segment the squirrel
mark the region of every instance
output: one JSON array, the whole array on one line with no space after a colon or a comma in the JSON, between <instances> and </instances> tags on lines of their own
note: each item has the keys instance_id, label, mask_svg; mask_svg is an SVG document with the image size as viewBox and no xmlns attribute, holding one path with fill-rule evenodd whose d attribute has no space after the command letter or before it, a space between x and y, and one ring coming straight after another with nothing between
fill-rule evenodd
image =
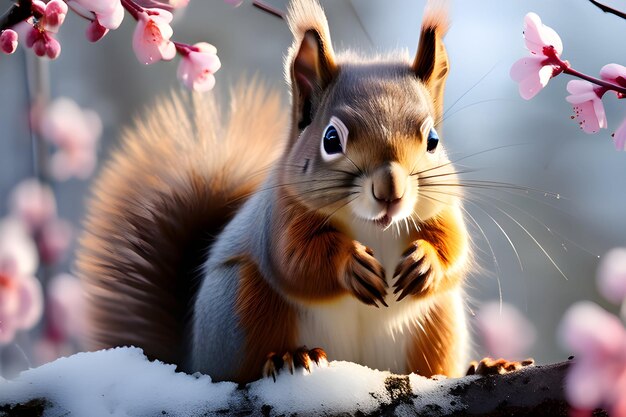
<instances>
[{"instance_id":1,"label":"squirrel","mask_svg":"<svg viewBox=\"0 0 626 417\"><path fill-rule=\"evenodd\" d=\"M78 255L77 270L88 292L91 348L131 345L142 347L149 357L178 365L182 371L208 373L215 381L228 380L244 383L266 376L275 376L283 366L308 366L326 361L326 356L396 373L461 376L467 369L470 342L464 302L464 280L473 260L455 170L440 139L444 90L449 64L443 39L448 27L445 8L426 7L416 56L411 60L405 52L365 59L350 52L335 55L323 9L316 0L293 0L286 17L294 39L285 61L287 83L291 93L291 113L284 110L278 94L257 81L244 82L232 89L229 112L224 114L213 95L174 95L161 101L131 128L95 183Z\"/></svg>"}]
</instances>

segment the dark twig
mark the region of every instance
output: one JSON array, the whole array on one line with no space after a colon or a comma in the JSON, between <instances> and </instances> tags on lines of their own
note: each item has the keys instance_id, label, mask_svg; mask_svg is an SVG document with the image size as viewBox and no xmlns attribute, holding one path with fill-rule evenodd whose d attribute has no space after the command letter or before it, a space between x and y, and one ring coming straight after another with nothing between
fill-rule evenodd
<instances>
[{"instance_id":1,"label":"dark twig","mask_svg":"<svg viewBox=\"0 0 626 417\"><path fill-rule=\"evenodd\" d=\"M0 30L4 30L10 28L32 16L32 0L19 0L18 2L13 4L9 10L2 16L0 18Z\"/></svg>"},{"instance_id":2,"label":"dark twig","mask_svg":"<svg viewBox=\"0 0 626 417\"><path fill-rule=\"evenodd\" d=\"M285 19L285 13L281 10L270 5L261 0L253 0L252 4L254 5L252 6L259 8L259 9L268 13L281 19Z\"/></svg>"},{"instance_id":3,"label":"dark twig","mask_svg":"<svg viewBox=\"0 0 626 417\"><path fill-rule=\"evenodd\" d=\"M595 0L589 0L589 1L604 12L609 13L622 18L622 19L626 19L626 13L620 11L612 8L601 3Z\"/></svg>"}]
</instances>

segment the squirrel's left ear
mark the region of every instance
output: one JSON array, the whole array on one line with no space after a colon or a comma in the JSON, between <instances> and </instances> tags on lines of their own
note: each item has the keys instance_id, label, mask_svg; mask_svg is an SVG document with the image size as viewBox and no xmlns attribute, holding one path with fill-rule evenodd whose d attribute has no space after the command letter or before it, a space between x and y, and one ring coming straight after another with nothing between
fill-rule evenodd
<instances>
[{"instance_id":1,"label":"squirrel's left ear","mask_svg":"<svg viewBox=\"0 0 626 417\"><path fill-rule=\"evenodd\" d=\"M428 4L424 14L417 53L413 63L412 68L415 73L425 85L429 91L432 98L435 111L436 124L441 120L443 109L443 103L445 83L449 69L449 65L447 53L443 42L443 38L448 28L447 8L439 2L439 5Z\"/></svg>"},{"instance_id":2,"label":"squirrel's left ear","mask_svg":"<svg viewBox=\"0 0 626 417\"><path fill-rule=\"evenodd\" d=\"M321 94L334 78L337 72L337 67L329 33L328 24L322 8L316 0L293 0L290 6L288 16L288 23L294 37L294 43L286 60L286 69L292 89L293 123L300 131L310 124L317 108Z\"/></svg>"}]
</instances>

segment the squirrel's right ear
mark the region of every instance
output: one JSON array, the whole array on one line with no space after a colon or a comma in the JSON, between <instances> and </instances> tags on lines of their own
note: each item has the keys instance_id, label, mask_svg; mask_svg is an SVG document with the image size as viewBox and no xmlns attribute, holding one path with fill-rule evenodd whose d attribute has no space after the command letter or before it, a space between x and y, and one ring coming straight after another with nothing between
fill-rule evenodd
<instances>
[{"instance_id":1,"label":"squirrel's right ear","mask_svg":"<svg viewBox=\"0 0 626 417\"><path fill-rule=\"evenodd\" d=\"M292 89L293 121L300 131L310 124L317 107L321 94L336 75L337 70L327 22L323 9L316 0L293 0L290 5L287 19L295 40L286 61L286 73Z\"/></svg>"},{"instance_id":2,"label":"squirrel's right ear","mask_svg":"<svg viewBox=\"0 0 626 417\"><path fill-rule=\"evenodd\" d=\"M449 61L443 41L443 37L447 31L449 23L447 15L447 1L443 0L429 0L426 7L421 30L418 49L412 67L412 69L418 77L426 86L431 96L435 110L436 123L440 122L443 112L443 103L445 84L449 68Z\"/></svg>"}]
</instances>

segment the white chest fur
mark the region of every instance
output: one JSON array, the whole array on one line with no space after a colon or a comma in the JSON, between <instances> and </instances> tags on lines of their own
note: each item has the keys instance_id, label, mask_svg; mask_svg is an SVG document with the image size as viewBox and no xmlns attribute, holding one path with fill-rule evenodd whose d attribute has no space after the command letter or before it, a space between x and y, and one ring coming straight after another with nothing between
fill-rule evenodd
<instances>
[{"instance_id":1,"label":"white chest fur","mask_svg":"<svg viewBox=\"0 0 626 417\"><path fill-rule=\"evenodd\" d=\"M408 297L397 303L392 291L385 297L389 307L376 307L365 305L352 296L346 296L339 300L319 305L302 307L299 326L299 337L301 345L324 348L331 359L353 361L377 369L401 373L406 372L406 353L408 344L415 336L415 321L426 314L429 301L416 301ZM362 232L355 238L373 250L375 256L385 269L387 282L392 290L394 271L404 250L408 247L409 238L406 230L391 228L384 232L372 224L371 226L361 223L352 228Z\"/></svg>"}]
</instances>

